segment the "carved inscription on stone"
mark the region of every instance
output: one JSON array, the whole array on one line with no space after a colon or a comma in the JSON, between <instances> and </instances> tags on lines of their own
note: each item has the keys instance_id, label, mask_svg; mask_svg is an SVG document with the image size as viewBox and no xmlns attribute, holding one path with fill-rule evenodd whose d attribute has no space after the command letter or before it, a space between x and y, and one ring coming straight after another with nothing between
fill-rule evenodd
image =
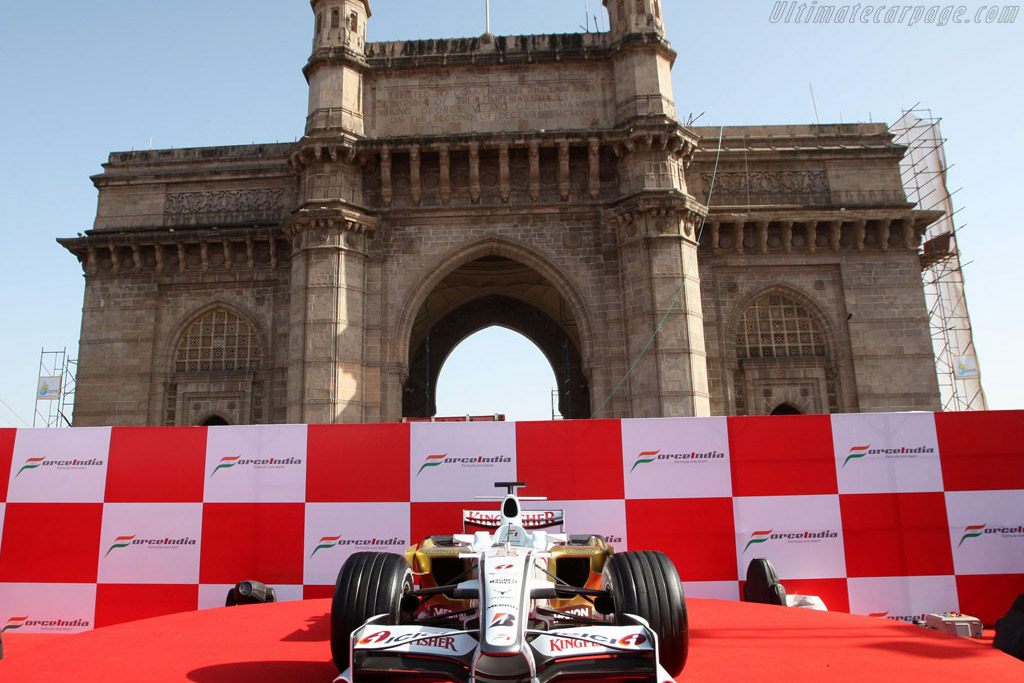
<instances>
[{"instance_id":1,"label":"carved inscription on stone","mask_svg":"<svg viewBox=\"0 0 1024 683\"><path fill-rule=\"evenodd\" d=\"M590 79L556 80L522 83L520 82L484 81L461 84L448 84L430 88L383 85L378 92L376 106L376 121L378 126L389 130L398 129L407 130L426 125L467 123L493 123L531 121L532 127L543 128L546 121L569 119L588 120L596 114L602 100L601 86Z\"/></svg>"},{"instance_id":2,"label":"carved inscription on stone","mask_svg":"<svg viewBox=\"0 0 1024 683\"><path fill-rule=\"evenodd\" d=\"M711 203L718 203L724 198L744 200L749 194L752 203L770 202L773 198L798 200L808 202L827 201L830 188L826 173L822 171L781 171L777 172L721 172L714 180L714 196ZM712 174L702 174L705 198L712 181Z\"/></svg>"},{"instance_id":3,"label":"carved inscription on stone","mask_svg":"<svg viewBox=\"0 0 1024 683\"><path fill-rule=\"evenodd\" d=\"M273 211L283 208L284 191L280 189L254 189L252 190L232 190L189 192L168 194L164 211L165 215L255 212Z\"/></svg>"}]
</instances>

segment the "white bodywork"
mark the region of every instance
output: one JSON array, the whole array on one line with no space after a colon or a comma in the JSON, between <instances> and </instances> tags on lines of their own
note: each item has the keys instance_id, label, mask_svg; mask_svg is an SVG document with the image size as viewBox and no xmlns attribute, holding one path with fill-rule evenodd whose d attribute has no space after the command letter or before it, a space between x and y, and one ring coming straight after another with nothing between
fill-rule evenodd
<instances>
[{"instance_id":1,"label":"white bodywork","mask_svg":"<svg viewBox=\"0 0 1024 683\"><path fill-rule=\"evenodd\" d=\"M464 510L466 524L495 528L491 531L453 535L453 541L476 566L475 577L458 583L451 595L456 599L476 601L478 628L462 630L414 625L383 625L386 615L377 615L351 634L350 662L357 663L361 656L405 655L402 661L423 657L422 671L431 672L430 661L447 660L465 666L468 682L511 679L542 683L558 676L558 664L601 656L601 660L632 661L629 672L662 683L674 680L659 663L657 637L642 618L628 614L634 625L597 624L575 627L552 628L554 620L537 611L555 597L555 578L547 572L551 546L566 543L567 535L529 528L563 523L562 511L521 511L518 497L511 491L502 501L501 511ZM357 665L351 666L334 681L352 683L359 679ZM414 672L397 667L386 671L399 675ZM635 659L647 661L643 670L635 669ZM549 665L554 672L548 675L537 673ZM544 628L528 628L531 622Z\"/></svg>"}]
</instances>

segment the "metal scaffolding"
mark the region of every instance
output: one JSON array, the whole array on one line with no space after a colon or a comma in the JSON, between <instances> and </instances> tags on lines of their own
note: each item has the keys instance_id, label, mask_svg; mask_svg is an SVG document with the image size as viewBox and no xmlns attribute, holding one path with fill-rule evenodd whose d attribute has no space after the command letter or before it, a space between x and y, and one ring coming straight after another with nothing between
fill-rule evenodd
<instances>
[{"instance_id":1,"label":"metal scaffolding","mask_svg":"<svg viewBox=\"0 0 1024 683\"><path fill-rule=\"evenodd\" d=\"M47 351L44 347L41 351L32 427L70 427L75 394L77 359L69 359L66 347L59 351Z\"/></svg>"},{"instance_id":2,"label":"metal scaffolding","mask_svg":"<svg viewBox=\"0 0 1024 683\"><path fill-rule=\"evenodd\" d=\"M987 406L981 383L980 370L973 339L965 292L963 270L957 239L956 214L946 180L947 168L939 120L928 110L915 107L904 113L890 128L896 143L908 147L901 164L901 175L908 202L914 203L917 210L943 210L943 216L929 227L925 235L921 258L923 287L928 308L942 411L986 410Z\"/></svg>"}]
</instances>

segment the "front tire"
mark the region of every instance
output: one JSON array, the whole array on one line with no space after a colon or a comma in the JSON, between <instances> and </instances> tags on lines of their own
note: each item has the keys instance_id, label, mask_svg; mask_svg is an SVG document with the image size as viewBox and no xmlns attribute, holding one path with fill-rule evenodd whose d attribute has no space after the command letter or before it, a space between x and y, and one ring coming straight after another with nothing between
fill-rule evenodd
<instances>
[{"instance_id":1,"label":"front tire","mask_svg":"<svg viewBox=\"0 0 1024 683\"><path fill-rule=\"evenodd\" d=\"M341 673L351 664L349 648L351 633L374 615L387 614L386 624L398 624L401 617L401 599L413 586L412 572L404 558L398 554L373 552L359 552L350 556L339 571L331 607L331 628L330 641L333 660Z\"/></svg>"},{"instance_id":2,"label":"front tire","mask_svg":"<svg viewBox=\"0 0 1024 683\"><path fill-rule=\"evenodd\" d=\"M677 676L684 668L688 652L688 623L684 593L678 574L670 558L658 551L636 551L613 554L607 559L603 574L603 587L610 593L614 606L614 622L619 625L632 624L624 615L634 614L646 620L658 637L660 662L672 677Z\"/></svg>"}]
</instances>

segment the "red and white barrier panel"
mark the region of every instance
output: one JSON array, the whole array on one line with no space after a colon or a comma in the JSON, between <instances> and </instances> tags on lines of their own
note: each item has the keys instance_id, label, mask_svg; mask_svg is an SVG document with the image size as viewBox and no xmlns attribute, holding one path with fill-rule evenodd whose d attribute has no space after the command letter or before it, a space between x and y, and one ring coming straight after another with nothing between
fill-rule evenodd
<instances>
[{"instance_id":1,"label":"red and white barrier panel","mask_svg":"<svg viewBox=\"0 0 1024 683\"><path fill-rule=\"evenodd\" d=\"M771 558L789 592L820 595L831 610L906 619L932 612L961 611L993 623L1024 587L1024 411L511 423L498 422L154 428L0 429L0 517L0 630L26 632L74 632L148 616L222 605L229 587L246 578L274 585L281 600L329 596L342 561L355 551L401 552L427 535L458 532L463 508L480 508L473 496L493 493L494 481L525 480L523 494L549 497L532 507L565 509L568 532L604 534L617 549L659 549L672 556L690 596L738 599L746 566L753 557Z\"/></svg>"}]
</instances>

